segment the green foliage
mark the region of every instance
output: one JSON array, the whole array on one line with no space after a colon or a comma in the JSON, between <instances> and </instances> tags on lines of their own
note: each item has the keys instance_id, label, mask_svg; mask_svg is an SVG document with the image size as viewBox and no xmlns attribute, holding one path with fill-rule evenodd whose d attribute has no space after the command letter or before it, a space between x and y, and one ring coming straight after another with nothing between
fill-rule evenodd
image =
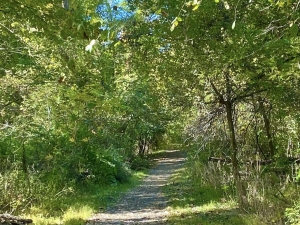
<instances>
[{"instance_id":1,"label":"green foliage","mask_svg":"<svg viewBox=\"0 0 300 225\"><path fill-rule=\"evenodd\" d=\"M295 203L292 208L287 208L285 211L285 216L287 220L287 223L285 224L294 225L299 224L300 222L300 207L299 203Z\"/></svg>"},{"instance_id":2,"label":"green foliage","mask_svg":"<svg viewBox=\"0 0 300 225\"><path fill-rule=\"evenodd\" d=\"M139 184L145 176L145 172L139 172L132 175L129 183L117 185L107 185L91 183L88 182L78 188L70 190L63 189L59 192L52 195L46 190L44 192L44 198L38 203L32 204L30 208L28 208L23 213L24 217L32 218L35 224L47 225L54 224L81 224L91 217L93 213L98 212L99 210L104 210L116 201L117 201L120 196L129 189Z\"/></svg>"},{"instance_id":3,"label":"green foliage","mask_svg":"<svg viewBox=\"0 0 300 225\"><path fill-rule=\"evenodd\" d=\"M244 196L247 200L247 206L246 210L254 216L261 218L262 224L267 224L271 221L275 222L279 224L283 223L283 214L285 210L290 204L290 199L298 198L293 191L294 184L288 181L291 167L290 163L283 159L281 164L278 159L275 164L260 165L259 163L254 164L246 163L240 165L240 175L247 191ZM232 169L230 165L230 161L221 161L227 158L217 158L209 160L207 157L207 152L214 152L209 147L214 147L214 145L210 145L200 150L197 148L187 147L190 153L187 164L187 169L185 173L188 177L188 181L196 186L201 187L201 189L194 188L200 190L204 189L208 186L210 192L215 189L219 191L224 201L236 201L236 193L234 180L232 178Z\"/></svg>"},{"instance_id":4,"label":"green foliage","mask_svg":"<svg viewBox=\"0 0 300 225\"><path fill-rule=\"evenodd\" d=\"M41 193L48 193L48 198L65 193L87 185L98 184L102 185L124 183L130 179L130 169L148 168L149 162L145 156L158 147L185 142L188 148L197 148L191 151L189 172L190 176L199 179L203 187L212 187L234 197L235 184L232 178L233 168L206 163L210 156L232 159L236 150L242 172L249 174L242 183L250 185L245 197L260 211L273 200L271 196L278 196L285 191L285 179L290 176L289 184L294 185L297 180L299 167L285 159L298 157L299 153L299 47L299 11L297 2L289 1L203 1L125 1L108 11L109 18L101 18L95 11L97 4L103 3L109 5L107 1L78 0L61 2L12 0L3 2L0 9L0 56L2 60L0 64L0 179L1 188L0 201L1 209L12 211L25 208L42 200ZM120 7L133 12L131 18L113 19ZM263 167L249 168L244 164L274 159L273 164ZM228 127L224 102L231 104L233 128ZM261 187L267 192L257 194L258 198L253 197ZM232 144L232 133L236 142L236 149ZM267 189L268 183L275 189ZM185 128L186 138L181 134Z\"/></svg>"},{"instance_id":5,"label":"green foliage","mask_svg":"<svg viewBox=\"0 0 300 225\"><path fill-rule=\"evenodd\" d=\"M131 169L137 171L148 169L149 169L152 164L151 160L147 157L137 156L139 157L134 157L130 163L131 165Z\"/></svg>"},{"instance_id":6,"label":"green foliage","mask_svg":"<svg viewBox=\"0 0 300 225\"><path fill-rule=\"evenodd\" d=\"M125 183L129 181L130 175L131 174L129 169L125 162L122 162L122 159L118 158L107 151L105 152L107 153L99 156L93 156L86 162L90 163L91 176L92 174L93 178L91 179L98 183L102 183L105 184L110 183L110 184L118 182L123 183Z\"/></svg>"},{"instance_id":7,"label":"green foliage","mask_svg":"<svg viewBox=\"0 0 300 225\"><path fill-rule=\"evenodd\" d=\"M201 171L198 166L195 171L198 169L198 176L196 177L189 173L190 169L193 169L194 165L188 164L186 170L176 171L175 174L171 179L168 185L164 188L166 194L170 200L169 204L169 208L171 215L168 221L172 224L213 224L217 225L226 224L249 224L257 224L262 225L266 223L254 214L244 212L239 210L235 202L225 196L221 189L210 186L202 182L201 177L203 170Z\"/></svg>"}]
</instances>

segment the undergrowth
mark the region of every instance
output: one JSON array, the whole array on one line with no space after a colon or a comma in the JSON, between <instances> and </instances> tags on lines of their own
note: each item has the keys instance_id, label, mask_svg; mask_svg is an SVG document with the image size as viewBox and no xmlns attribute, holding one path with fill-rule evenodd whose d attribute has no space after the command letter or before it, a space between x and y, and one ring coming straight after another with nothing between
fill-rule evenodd
<instances>
[{"instance_id":1,"label":"undergrowth","mask_svg":"<svg viewBox=\"0 0 300 225\"><path fill-rule=\"evenodd\" d=\"M129 183L121 184L114 184L105 186L92 183L87 183L77 190L69 190L64 193L58 194L56 196L52 196L40 204L32 207L24 212L22 216L30 218L34 221L34 225L57 225L61 224L68 225L83 225L90 216L94 213L105 210L110 205L115 203L124 192L140 183L145 176L147 171L142 171L134 172L131 177Z\"/></svg>"},{"instance_id":2,"label":"undergrowth","mask_svg":"<svg viewBox=\"0 0 300 225\"><path fill-rule=\"evenodd\" d=\"M169 223L175 225L193 225L197 224L206 225L222 225L226 224L239 225L262 225L267 224L257 214L238 209L236 201L228 195L228 190L225 191L222 186L204 185L201 181L201 171L198 172L200 176L193 176L188 172L192 169L187 167L192 166L190 165L186 164L187 168L179 170L174 174L169 183L164 190L170 200L169 204L169 208L171 215L169 219Z\"/></svg>"},{"instance_id":3,"label":"undergrowth","mask_svg":"<svg viewBox=\"0 0 300 225\"><path fill-rule=\"evenodd\" d=\"M137 159L136 163L130 164L127 162L123 162L107 155L106 158L100 158L100 162L96 162L88 167L81 167L77 169L70 166L62 165L54 170L38 170L34 167L28 168L26 174L22 169L22 165L15 163L11 163L11 167L8 171L0 173L0 213L7 213L33 219L35 225L47 225L70 224L75 225L84 224L84 221L94 213L106 208L109 204L113 204L121 194L139 183L145 175L148 169L153 165L152 160L154 156ZM136 165L136 168L129 168L130 165ZM74 173L66 173L74 170Z\"/></svg>"}]
</instances>

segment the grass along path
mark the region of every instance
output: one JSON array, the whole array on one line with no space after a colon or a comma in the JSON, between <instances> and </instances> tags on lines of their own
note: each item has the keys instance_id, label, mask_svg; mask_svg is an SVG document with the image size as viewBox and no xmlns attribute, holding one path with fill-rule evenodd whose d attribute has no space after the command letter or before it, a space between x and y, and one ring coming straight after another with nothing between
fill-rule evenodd
<instances>
[{"instance_id":1,"label":"grass along path","mask_svg":"<svg viewBox=\"0 0 300 225\"><path fill-rule=\"evenodd\" d=\"M165 186L173 172L183 166L184 158L182 152L173 150L171 150L164 153L164 157L157 158L157 164L150 171L148 175L140 185L127 193L119 200L117 204L109 208L105 211L94 215L88 222L89 225L128 224L159 225L165 224L169 214L169 210L166 208L167 204L167 199L164 195L163 190L163 186Z\"/></svg>"},{"instance_id":2,"label":"grass along path","mask_svg":"<svg viewBox=\"0 0 300 225\"><path fill-rule=\"evenodd\" d=\"M90 183L83 189L76 191L69 190L66 188L55 196L51 197L40 206L31 208L29 212L22 215L24 217L33 219L35 225L85 225L87 220L92 224L98 225L105 224L138 224L157 225L161 224L170 225L225 225L229 224L234 225L263 225L267 224L255 215L240 211L236 206L236 202L225 199L220 192L212 188L204 187L189 178L183 166L183 161L182 154L178 151L171 151L166 155L163 151L151 157L157 158L156 163L152 170L146 171L134 172L130 184L123 184L107 186L101 186ZM99 219L103 216L103 220Z\"/></svg>"},{"instance_id":3,"label":"grass along path","mask_svg":"<svg viewBox=\"0 0 300 225\"><path fill-rule=\"evenodd\" d=\"M268 224L264 222L254 214L239 210L236 203L232 200L225 199L220 191L209 187L203 187L198 183L189 179L184 169L178 169L173 175L168 184L164 188L165 195L169 198L169 205L170 215L168 219L168 224L171 225L244 225L265 225Z\"/></svg>"},{"instance_id":4,"label":"grass along path","mask_svg":"<svg viewBox=\"0 0 300 225\"><path fill-rule=\"evenodd\" d=\"M26 218L31 218L35 225L84 225L87 219L93 215L93 213L106 208L115 203L122 194L127 191L140 184L148 172L147 170L133 173L129 183L123 184L104 186L98 185L91 183L86 183L82 189L72 190L65 188L61 192L54 196L50 196L43 204L30 208L29 212L22 214Z\"/></svg>"}]
</instances>

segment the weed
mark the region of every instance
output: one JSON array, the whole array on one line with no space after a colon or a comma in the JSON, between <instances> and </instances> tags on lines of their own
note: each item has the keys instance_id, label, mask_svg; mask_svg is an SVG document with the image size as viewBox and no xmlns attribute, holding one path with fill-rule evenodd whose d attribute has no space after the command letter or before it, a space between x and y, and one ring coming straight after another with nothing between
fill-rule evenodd
<instances>
[{"instance_id":1,"label":"weed","mask_svg":"<svg viewBox=\"0 0 300 225\"><path fill-rule=\"evenodd\" d=\"M134 172L130 180L130 182L125 184L115 184L107 186L104 186L100 184L90 183L86 183L86 185L65 195L61 195L57 198L48 198L46 202L44 202L39 205L32 207L23 214L24 217L33 219L35 225L56 225L60 224L69 225L83 225L85 222L92 214L100 211L117 201L120 196L129 189L139 184L146 175L145 171Z\"/></svg>"},{"instance_id":2,"label":"weed","mask_svg":"<svg viewBox=\"0 0 300 225\"><path fill-rule=\"evenodd\" d=\"M193 225L197 224L206 225L222 225L226 224L239 225L253 225L251 224L261 225L266 224L256 214L246 213L238 209L235 201L229 198L224 194L224 190L213 185L205 185L198 176L197 178L189 176L190 169L182 169L175 172L168 185L163 189L170 200L169 204L169 208L171 215L169 219L169 223L175 225Z\"/></svg>"}]
</instances>

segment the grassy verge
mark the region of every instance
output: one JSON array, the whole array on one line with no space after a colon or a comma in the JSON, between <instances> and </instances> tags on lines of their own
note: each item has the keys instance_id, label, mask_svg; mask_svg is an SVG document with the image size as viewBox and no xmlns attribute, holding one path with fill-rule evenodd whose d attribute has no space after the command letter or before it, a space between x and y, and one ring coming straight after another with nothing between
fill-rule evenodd
<instances>
[{"instance_id":1,"label":"grassy verge","mask_svg":"<svg viewBox=\"0 0 300 225\"><path fill-rule=\"evenodd\" d=\"M81 188L76 191L66 188L60 193L58 193L54 196L47 198L44 203L29 209L28 212L23 214L24 217L33 219L35 225L57 225L61 224L68 225L83 225L85 222L92 214L106 209L106 207L116 202L121 195L128 190L139 184L146 175L148 171L144 170L145 171L134 172L129 183L107 186L102 186L91 183L84 183Z\"/></svg>"},{"instance_id":2,"label":"grassy verge","mask_svg":"<svg viewBox=\"0 0 300 225\"><path fill-rule=\"evenodd\" d=\"M222 192L223 191L208 187L204 187L200 184L188 178L183 168L180 170L176 171L168 184L164 190L170 201L169 204L169 208L171 215L169 219L169 223L175 225L223 225L227 224L236 225L261 225L265 224L256 215L244 212L238 209L236 203L232 200L227 199L222 196Z\"/></svg>"}]
</instances>

